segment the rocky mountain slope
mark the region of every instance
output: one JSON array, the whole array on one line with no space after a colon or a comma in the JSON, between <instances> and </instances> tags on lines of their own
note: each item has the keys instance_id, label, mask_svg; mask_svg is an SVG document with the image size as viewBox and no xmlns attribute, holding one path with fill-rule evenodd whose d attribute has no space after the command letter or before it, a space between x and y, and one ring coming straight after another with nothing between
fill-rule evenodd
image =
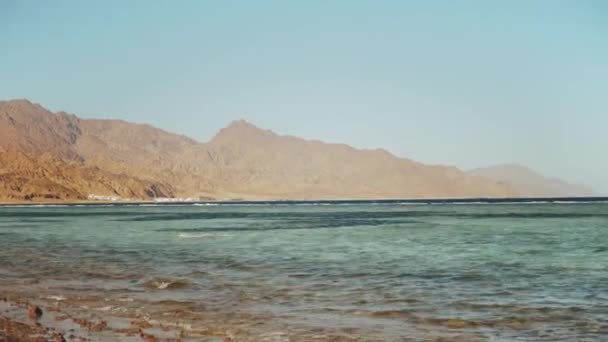
<instances>
[{"instance_id":1,"label":"rocky mountain slope","mask_svg":"<svg viewBox=\"0 0 608 342\"><path fill-rule=\"evenodd\" d=\"M585 186L573 184L557 179L545 177L531 169L521 165L515 164L502 164L489 167L480 168L469 171L470 174L509 184L518 192L533 197L549 197L572 196L594 196L593 190Z\"/></svg>"},{"instance_id":2,"label":"rocky mountain slope","mask_svg":"<svg viewBox=\"0 0 608 342\"><path fill-rule=\"evenodd\" d=\"M161 197L199 197L221 199L299 199L465 197L502 197L528 194L503 182L464 172L453 167L427 165L395 156L383 150L359 150L342 144L330 144L281 135L254 126L243 120L233 122L207 143L201 143L187 137L167 132L148 125L135 124L117 120L85 120L64 112L52 113L41 106L25 100L0 101L0 200L72 200L87 199L90 195L142 199Z\"/></svg>"}]
</instances>

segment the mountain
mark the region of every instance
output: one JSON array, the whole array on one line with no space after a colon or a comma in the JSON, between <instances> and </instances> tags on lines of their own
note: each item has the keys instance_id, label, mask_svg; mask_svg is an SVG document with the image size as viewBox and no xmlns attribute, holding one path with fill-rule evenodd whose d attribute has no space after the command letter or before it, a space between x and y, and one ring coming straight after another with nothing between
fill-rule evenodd
<instances>
[{"instance_id":1,"label":"mountain","mask_svg":"<svg viewBox=\"0 0 608 342\"><path fill-rule=\"evenodd\" d=\"M318 199L468 197L506 197L530 194L526 188L518 188L482 175L464 172L454 167L423 164L409 159L399 158L384 150L360 150L341 144L332 144L281 135L257 127L243 120L232 122L207 143L201 143L185 136L171 133L147 125L115 120L82 119L64 112L52 113L41 106L25 100L0 101L0 198L6 201L37 200L80 200L95 196L114 196L136 199L149 199L160 197L231 199Z\"/></svg>"},{"instance_id":2,"label":"mountain","mask_svg":"<svg viewBox=\"0 0 608 342\"><path fill-rule=\"evenodd\" d=\"M216 165L227 180L217 182L222 188L236 194L253 194L266 198L390 198L500 196L511 195L513 191L503 185L477 177L472 177L456 168L426 165L406 159L400 159L383 150L358 150L346 145L309 141L295 137L279 135L273 132L261 129L241 120L232 123L217 134L206 146L209 152L217 161Z\"/></svg>"},{"instance_id":3,"label":"mountain","mask_svg":"<svg viewBox=\"0 0 608 342\"><path fill-rule=\"evenodd\" d=\"M516 191L521 194L532 197L549 197L572 196L594 196L593 190L585 186L568 183L562 180L551 178L547 178L543 176L531 169L517 164L502 164L489 167L480 168L469 171L469 174L482 177L504 183L509 185Z\"/></svg>"},{"instance_id":4,"label":"mountain","mask_svg":"<svg viewBox=\"0 0 608 342\"><path fill-rule=\"evenodd\" d=\"M79 200L86 199L93 194L131 198L143 198L172 196L172 188L155 180L138 177L135 173L114 172L109 168L101 168L87 161L78 148L78 142L83 135L83 121L75 116L64 113L51 113L42 107L25 100L0 101L0 197L9 200Z\"/></svg>"},{"instance_id":5,"label":"mountain","mask_svg":"<svg viewBox=\"0 0 608 342\"><path fill-rule=\"evenodd\" d=\"M124 174L117 174L106 171L93 166L88 166L82 162L60 159L48 153L31 154L10 150L8 151L0 151L0 199L23 200L79 200L86 199L89 194L99 194L129 198L140 198L163 197L171 194L171 190L164 185Z\"/></svg>"}]
</instances>

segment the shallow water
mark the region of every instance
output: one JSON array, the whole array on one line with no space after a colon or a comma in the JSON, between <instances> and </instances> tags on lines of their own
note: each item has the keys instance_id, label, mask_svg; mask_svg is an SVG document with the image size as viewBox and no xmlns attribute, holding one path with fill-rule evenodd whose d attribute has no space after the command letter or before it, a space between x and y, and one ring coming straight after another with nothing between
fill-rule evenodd
<instances>
[{"instance_id":1,"label":"shallow water","mask_svg":"<svg viewBox=\"0 0 608 342\"><path fill-rule=\"evenodd\" d=\"M421 340L445 337L498 341L527 340L603 340L608 334L608 204L579 204L471 205L373 205L145 206L0 208L0 291L25 290L44 296L88 296L128 306L129 301L156 303L155 311L183 302L189 311L220 316L226 323L242 324L243 319L262 320L255 328L283 340L309 333L335 331L363 340Z\"/></svg>"}]
</instances>

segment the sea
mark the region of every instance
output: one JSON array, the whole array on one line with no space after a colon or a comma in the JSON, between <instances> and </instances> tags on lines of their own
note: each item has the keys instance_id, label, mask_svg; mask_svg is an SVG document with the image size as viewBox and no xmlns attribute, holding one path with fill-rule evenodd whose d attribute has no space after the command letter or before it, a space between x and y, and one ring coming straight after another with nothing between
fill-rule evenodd
<instances>
[{"instance_id":1,"label":"sea","mask_svg":"<svg viewBox=\"0 0 608 342\"><path fill-rule=\"evenodd\" d=\"M246 202L217 203L0 206L0 293L59 302L76 310L109 316L134 315L159 321L179 319L184 329L223 329L245 341L608 341L608 202L597 199L550 201L539 199L532 201L486 201L482 200L396 201Z\"/></svg>"}]
</instances>

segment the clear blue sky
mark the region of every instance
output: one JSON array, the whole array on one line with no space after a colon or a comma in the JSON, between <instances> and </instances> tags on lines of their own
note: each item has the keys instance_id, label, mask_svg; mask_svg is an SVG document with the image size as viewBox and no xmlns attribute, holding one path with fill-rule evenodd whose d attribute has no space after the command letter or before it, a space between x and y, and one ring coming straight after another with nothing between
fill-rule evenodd
<instances>
[{"instance_id":1,"label":"clear blue sky","mask_svg":"<svg viewBox=\"0 0 608 342\"><path fill-rule=\"evenodd\" d=\"M520 162L548 175L589 184L608 194L608 1L270 1L32 1L0 0L0 99L27 98L55 111L64 110L86 117L117 118L148 123L204 141L233 119L243 118L276 132L369 148L382 147L398 155L425 162L456 165L463 169L505 162Z\"/></svg>"}]
</instances>

